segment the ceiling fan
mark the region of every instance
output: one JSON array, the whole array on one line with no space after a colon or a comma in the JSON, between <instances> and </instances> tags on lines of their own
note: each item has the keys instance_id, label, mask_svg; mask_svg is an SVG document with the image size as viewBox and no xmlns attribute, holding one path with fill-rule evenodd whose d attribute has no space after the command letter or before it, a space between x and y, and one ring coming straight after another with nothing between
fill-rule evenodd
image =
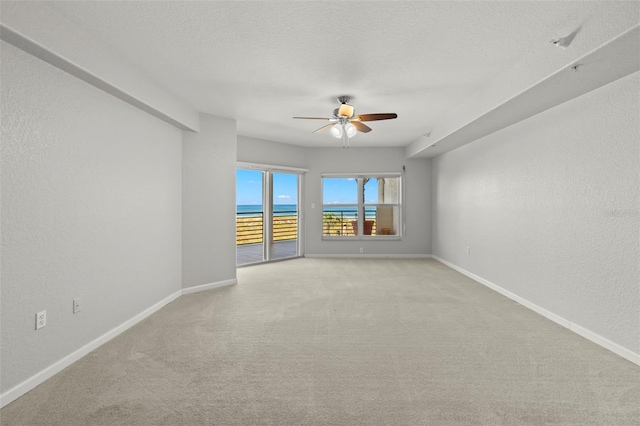
<instances>
[{"instance_id":1,"label":"ceiling fan","mask_svg":"<svg viewBox=\"0 0 640 426\"><path fill-rule=\"evenodd\" d=\"M333 136L337 138L342 138L343 144L343 148L349 147L349 139L357 134L357 132L367 133L373 130L363 122L375 121L393 119L397 118L397 113L379 113L355 115L355 110L353 106L349 104L350 96L340 96L338 99L340 106L333 111L333 116L329 118L311 117L292 117L296 119L328 120L330 123L312 132L317 133L330 129Z\"/></svg>"}]
</instances>

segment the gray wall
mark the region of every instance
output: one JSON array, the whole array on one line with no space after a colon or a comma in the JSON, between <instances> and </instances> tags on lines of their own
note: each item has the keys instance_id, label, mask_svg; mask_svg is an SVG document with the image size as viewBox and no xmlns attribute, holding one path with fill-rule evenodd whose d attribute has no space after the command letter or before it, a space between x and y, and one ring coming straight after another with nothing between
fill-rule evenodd
<instances>
[{"instance_id":1,"label":"gray wall","mask_svg":"<svg viewBox=\"0 0 640 426\"><path fill-rule=\"evenodd\" d=\"M135 108L7 44L2 42L2 212L1 388L4 392L180 289L181 281L181 132ZM48 326L35 331L35 313L47 309ZM82 298L83 311L75 316L72 312L73 298Z\"/></svg>"},{"instance_id":2,"label":"gray wall","mask_svg":"<svg viewBox=\"0 0 640 426\"><path fill-rule=\"evenodd\" d=\"M236 121L200 113L200 133L183 132L183 163L183 196L182 201L183 223L182 234L183 288L218 283L236 279L235 201Z\"/></svg>"},{"instance_id":3,"label":"gray wall","mask_svg":"<svg viewBox=\"0 0 640 426\"><path fill-rule=\"evenodd\" d=\"M305 182L305 206L307 217L305 225L306 237L306 255L342 255L359 256L359 248L363 247L365 255L422 255L431 254L431 178L430 159L405 159L405 148L309 148L307 154L309 170ZM404 207L406 211L406 232L401 241L330 241L322 240L322 211L321 174L333 172L355 173L378 172L400 172L404 164L406 168L406 178L405 182L406 196ZM310 207L315 203L315 208Z\"/></svg>"},{"instance_id":4,"label":"gray wall","mask_svg":"<svg viewBox=\"0 0 640 426\"><path fill-rule=\"evenodd\" d=\"M639 74L631 75L433 160L433 236L434 254L592 332L636 353L640 353L639 198ZM465 254L468 245L472 253Z\"/></svg>"}]
</instances>

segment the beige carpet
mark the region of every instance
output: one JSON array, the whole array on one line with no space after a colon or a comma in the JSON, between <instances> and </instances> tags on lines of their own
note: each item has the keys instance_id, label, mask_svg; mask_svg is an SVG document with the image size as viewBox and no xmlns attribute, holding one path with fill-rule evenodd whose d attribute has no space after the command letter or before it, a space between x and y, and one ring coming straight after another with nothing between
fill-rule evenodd
<instances>
[{"instance_id":1,"label":"beige carpet","mask_svg":"<svg viewBox=\"0 0 640 426\"><path fill-rule=\"evenodd\" d=\"M640 425L640 368L446 267L433 260L360 260L301 259L239 269L239 285L182 297L0 411L2 425L468 425Z\"/></svg>"}]
</instances>

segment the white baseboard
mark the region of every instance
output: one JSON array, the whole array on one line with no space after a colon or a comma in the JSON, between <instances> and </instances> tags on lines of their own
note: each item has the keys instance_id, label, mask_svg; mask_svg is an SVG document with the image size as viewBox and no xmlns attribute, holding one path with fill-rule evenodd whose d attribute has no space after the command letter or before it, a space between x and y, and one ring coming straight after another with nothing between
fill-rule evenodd
<instances>
[{"instance_id":1,"label":"white baseboard","mask_svg":"<svg viewBox=\"0 0 640 426\"><path fill-rule=\"evenodd\" d=\"M184 295L236 284L237 279L231 279L223 281L201 285L179 290L140 313L75 351L19 384L0 395L0 408L5 406L28 392L54 375L83 357L90 352L96 349L157 311L169 303Z\"/></svg>"},{"instance_id":2,"label":"white baseboard","mask_svg":"<svg viewBox=\"0 0 640 426\"><path fill-rule=\"evenodd\" d=\"M640 354L632 352L632 351L615 343L589 330L584 328L577 324L571 322L569 329L575 333L626 359L640 366Z\"/></svg>"},{"instance_id":3,"label":"white baseboard","mask_svg":"<svg viewBox=\"0 0 640 426\"><path fill-rule=\"evenodd\" d=\"M0 408L5 406L36 387L37 386L94 350L106 343L123 332L135 325L182 295L182 291L178 291L160 301L116 327L85 345L19 384L0 395Z\"/></svg>"},{"instance_id":4,"label":"white baseboard","mask_svg":"<svg viewBox=\"0 0 640 426\"><path fill-rule=\"evenodd\" d=\"M116 327L19 384L0 395L0 408L5 406L31 390L51 377L89 353L143 320L180 296L236 284L238 279L231 279L213 283L196 286L180 290L153 305L122 324ZM640 354L635 353L597 334L532 303L501 287L460 267L434 255L420 254L389 254L385 255L373 254L340 255L332 254L307 254L306 257L315 258L432 258L507 297L585 338L640 366Z\"/></svg>"},{"instance_id":5,"label":"white baseboard","mask_svg":"<svg viewBox=\"0 0 640 426\"><path fill-rule=\"evenodd\" d=\"M640 365L640 354L636 353L609 340L587 329L545 309L495 284L439 257L433 254L432 258L445 265L459 272L518 303L562 326L616 354L626 359L635 364Z\"/></svg>"},{"instance_id":6,"label":"white baseboard","mask_svg":"<svg viewBox=\"0 0 640 426\"><path fill-rule=\"evenodd\" d=\"M421 259L430 258L433 256L429 254L305 254L305 258L382 258L405 259Z\"/></svg>"},{"instance_id":7,"label":"white baseboard","mask_svg":"<svg viewBox=\"0 0 640 426\"><path fill-rule=\"evenodd\" d=\"M237 279L231 279L223 281L201 285L179 290L140 313L75 351L0 395L0 408L5 406L28 392L54 375L120 334L135 325L160 309L169 303L184 295L221 287L232 285L237 283Z\"/></svg>"},{"instance_id":8,"label":"white baseboard","mask_svg":"<svg viewBox=\"0 0 640 426\"><path fill-rule=\"evenodd\" d=\"M182 289L182 295L185 295L199 292L212 289L217 288L233 285L237 284L237 279L231 279L207 284L190 287Z\"/></svg>"}]
</instances>

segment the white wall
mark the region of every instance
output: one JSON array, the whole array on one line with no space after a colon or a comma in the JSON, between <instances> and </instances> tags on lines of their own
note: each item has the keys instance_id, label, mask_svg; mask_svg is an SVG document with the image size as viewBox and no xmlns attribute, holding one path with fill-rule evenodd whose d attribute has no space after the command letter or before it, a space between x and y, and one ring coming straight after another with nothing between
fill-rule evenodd
<instances>
[{"instance_id":1,"label":"white wall","mask_svg":"<svg viewBox=\"0 0 640 426\"><path fill-rule=\"evenodd\" d=\"M446 154L433 159L433 251L436 255L636 354L640 354L639 191L639 75L636 73ZM470 246L471 253L466 255L466 246Z\"/></svg>"},{"instance_id":2,"label":"white wall","mask_svg":"<svg viewBox=\"0 0 640 426\"><path fill-rule=\"evenodd\" d=\"M181 279L181 131L3 42L1 47L2 65L2 302L1 388L4 392L180 289ZM48 326L35 331L35 313L47 309ZM73 298L82 298L82 313L72 315Z\"/></svg>"},{"instance_id":3,"label":"white wall","mask_svg":"<svg viewBox=\"0 0 640 426\"><path fill-rule=\"evenodd\" d=\"M183 218L182 240L183 284L184 288L202 285L223 283L236 279L235 199L236 141L236 121L217 117L206 114L200 114L200 133L183 132L183 174L182 178L183 192L182 204Z\"/></svg>"},{"instance_id":4,"label":"white wall","mask_svg":"<svg viewBox=\"0 0 640 426\"><path fill-rule=\"evenodd\" d=\"M8 37L22 49L31 53L109 93L179 128L198 130L198 112L182 100L170 93L151 78L131 64L122 54L96 38L76 23L57 11L53 2L13 1L0 2L2 22L12 29L3 33L3 38Z\"/></svg>"},{"instance_id":5,"label":"white wall","mask_svg":"<svg viewBox=\"0 0 640 426\"><path fill-rule=\"evenodd\" d=\"M307 168L307 151L304 147L252 138L238 135L237 160L242 162L303 168Z\"/></svg>"},{"instance_id":6,"label":"white wall","mask_svg":"<svg viewBox=\"0 0 640 426\"><path fill-rule=\"evenodd\" d=\"M309 171L305 179L305 204L307 219L305 224L306 236L306 248L305 252L308 256L321 255L341 255L360 256L359 248L363 247L365 255L424 255L431 254L431 171L429 159L405 159L405 148L309 148L307 154ZM404 205L406 212L406 231L401 241L366 241L362 240L348 241L332 241L322 240L322 209L321 174L332 172L356 173L377 172L402 172L402 165L406 165L406 178L405 183L406 197ZM315 203L315 208L310 207Z\"/></svg>"},{"instance_id":7,"label":"white wall","mask_svg":"<svg viewBox=\"0 0 640 426\"><path fill-rule=\"evenodd\" d=\"M579 34L571 43L570 48L559 48L549 43L541 42L521 52L521 56L509 67L496 74L490 82L468 96L466 101L442 116L428 138L419 138L407 147L407 155L413 156L431 145L456 133L475 122L477 131L486 126L491 127L497 124L486 122L481 126L477 122L483 115L491 116L493 110L501 108L512 99L516 99L528 91L539 89L542 82L552 80L559 71L579 62L593 65L592 60L584 58L637 25L640 8L640 2L613 2L609 1L599 2L589 2L591 11L588 17L567 16L559 27L552 25L556 32L549 35L549 39L565 37L573 31L579 28ZM492 120L504 120L509 113L502 117L494 116Z\"/></svg>"}]
</instances>

